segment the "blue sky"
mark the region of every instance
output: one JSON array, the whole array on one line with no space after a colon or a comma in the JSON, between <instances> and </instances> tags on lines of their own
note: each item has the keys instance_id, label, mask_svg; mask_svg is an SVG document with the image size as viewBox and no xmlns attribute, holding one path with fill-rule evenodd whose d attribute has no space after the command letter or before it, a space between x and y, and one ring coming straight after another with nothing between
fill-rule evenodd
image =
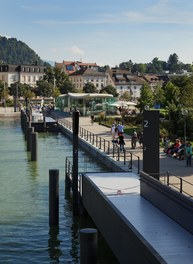
<instances>
[{"instance_id":1,"label":"blue sky","mask_svg":"<svg viewBox=\"0 0 193 264\"><path fill-rule=\"evenodd\" d=\"M24 42L31 48L44 60L49 60L59 62L66 60L81 60L84 62L95 62L100 65L106 65L115 66L122 62L132 60L133 63L146 63L157 57L161 60L167 61L170 54L176 53L183 63L193 63L193 0L145 0L99 0L95 1L89 0L74 1L60 0L7 0L1 3L0 28L0 35L10 37L14 37Z\"/></svg>"}]
</instances>

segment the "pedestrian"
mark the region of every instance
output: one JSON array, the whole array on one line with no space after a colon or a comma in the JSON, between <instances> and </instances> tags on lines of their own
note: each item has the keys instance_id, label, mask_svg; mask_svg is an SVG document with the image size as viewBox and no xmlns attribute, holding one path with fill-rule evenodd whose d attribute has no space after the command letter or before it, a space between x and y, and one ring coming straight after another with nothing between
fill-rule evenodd
<instances>
[{"instance_id":1,"label":"pedestrian","mask_svg":"<svg viewBox=\"0 0 193 264\"><path fill-rule=\"evenodd\" d=\"M143 148L143 132L141 131L138 136L140 148Z\"/></svg>"},{"instance_id":2,"label":"pedestrian","mask_svg":"<svg viewBox=\"0 0 193 264\"><path fill-rule=\"evenodd\" d=\"M134 129L132 134L131 141L131 145L132 149L135 149L136 147L137 137L138 139L137 134L137 133L135 129Z\"/></svg>"},{"instance_id":3,"label":"pedestrian","mask_svg":"<svg viewBox=\"0 0 193 264\"><path fill-rule=\"evenodd\" d=\"M111 129L111 131L112 139L115 140L115 130L116 128L114 123L113 122Z\"/></svg>"},{"instance_id":4,"label":"pedestrian","mask_svg":"<svg viewBox=\"0 0 193 264\"><path fill-rule=\"evenodd\" d=\"M192 152L192 147L190 142L187 142L186 146L185 147L185 152L186 162L186 166L191 166Z\"/></svg>"},{"instance_id":5,"label":"pedestrian","mask_svg":"<svg viewBox=\"0 0 193 264\"><path fill-rule=\"evenodd\" d=\"M124 127L119 121L118 127L117 125L118 135L118 137L120 133L121 135L124 131Z\"/></svg>"},{"instance_id":6,"label":"pedestrian","mask_svg":"<svg viewBox=\"0 0 193 264\"><path fill-rule=\"evenodd\" d=\"M123 133L120 133L119 136L118 144L119 144L120 151L124 151L125 150L124 146L125 144L124 137Z\"/></svg>"}]
</instances>

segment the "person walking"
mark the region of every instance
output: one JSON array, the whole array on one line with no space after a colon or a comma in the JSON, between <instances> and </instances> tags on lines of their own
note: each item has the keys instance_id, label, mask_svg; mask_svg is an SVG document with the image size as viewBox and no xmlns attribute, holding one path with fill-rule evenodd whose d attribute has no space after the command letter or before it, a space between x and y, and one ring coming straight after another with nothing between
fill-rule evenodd
<instances>
[{"instance_id":1,"label":"person walking","mask_svg":"<svg viewBox=\"0 0 193 264\"><path fill-rule=\"evenodd\" d=\"M124 146L125 144L124 137L123 133L120 133L119 136L118 144L119 144L120 151L124 151L125 150Z\"/></svg>"},{"instance_id":2,"label":"person walking","mask_svg":"<svg viewBox=\"0 0 193 264\"><path fill-rule=\"evenodd\" d=\"M112 139L115 140L115 132L116 134L115 130L116 128L114 123L113 122L111 129L111 131Z\"/></svg>"},{"instance_id":3,"label":"person walking","mask_svg":"<svg viewBox=\"0 0 193 264\"><path fill-rule=\"evenodd\" d=\"M187 142L186 146L185 147L185 152L186 162L186 166L191 166L192 154L192 147L190 142Z\"/></svg>"},{"instance_id":4,"label":"person walking","mask_svg":"<svg viewBox=\"0 0 193 264\"><path fill-rule=\"evenodd\" d=\"M135 149L136 147L137 137L138 139L137 134L137 133L135 129L134 128L133 133L131 139L131 145L132 149Z\"/></svg>"}]
</instances>

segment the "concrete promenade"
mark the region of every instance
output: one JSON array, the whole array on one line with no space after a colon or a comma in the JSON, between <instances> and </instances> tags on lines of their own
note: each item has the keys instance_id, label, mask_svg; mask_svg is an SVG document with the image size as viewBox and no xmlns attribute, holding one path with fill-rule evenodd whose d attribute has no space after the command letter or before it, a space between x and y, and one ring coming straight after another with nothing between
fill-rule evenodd
<instances>
[{"instance_id":1,"label":"concrete promenade","mask_svg":"<svg viewBox=\"0 0 193 264\"><path fill-rule=\"evenodd\" d=\"M169 157L164 154L162 149L160 149L160 174L165 173L168 171L172 174L176 175L177 176L186 177L190 179L192 179L192 184L193 182L193 165L192 163L192 167L186 167L186 164L185 160L177 160L173 158ZM103 138L107 140L111 141L112 139L110 128L106 127L107 126L100 125L97 123L91 124L90 119L89 117L80 117L79 124L80 126L93 133L99 135ZM135 155L140 157L141 165L140 167L142 170L143 166L143 151L140 147L138 141L136 149L131 149L131 139L129 135L125 134L124 133L125 141L126 145L125 146L126 150L128 150L135 154ZM71 122L71 118L67 118L70 120Z\"/></svg>"},{"instance_id":2,"label":"concrete promenade","mask_svg":"<svg viewBox=\"0 0 193 264\"><path fill-rule=\"evenodd\" d=\"M182 178L183 180L183 190L192 196L193 196L193 185L188 184L190 183L193 184L193 164L192 162L192 167L186 167L186 163L185 160L177 160L171 157L166 156L163 152L163 149L160 149L160 178L162 181L161 176L166 174L168 170L171 175L170 178L170 183L175 184L179 190L180 186L180 180L173 176L177 176ZM102 125L100 125L96 122L93 123L95 124L91 124L91 120L90 117L80 117L79 122L79 126L89 131L90 132L103 138L103 139L111 141L112 139L110 128ZM129 135L124 134L125 138L125 149L133 153L133 165L137 167L137 163L136 161L138 155L140 158L140 170L143 170L143 151L140 147L138 141L136 149L131 149L131 139ZM64 118L71 122L72 122L72 118L70 117L66 117L61 113L57 113L57 115L58 119L62 119ZM185 182L187 181L188 183Z\"/></svg>"},{"instance_id":3,"label":"concrete promenade","mask_svg":"<svg viewBox=\"0 0 193 264\"><path fill-rule=\"evenodd\" d=\"M20 112L17 108L17 112L14 112L14 107L0 107L0 117L12 117L16 116L14 117L20 116Z\"/></svg>"}]
</instances>

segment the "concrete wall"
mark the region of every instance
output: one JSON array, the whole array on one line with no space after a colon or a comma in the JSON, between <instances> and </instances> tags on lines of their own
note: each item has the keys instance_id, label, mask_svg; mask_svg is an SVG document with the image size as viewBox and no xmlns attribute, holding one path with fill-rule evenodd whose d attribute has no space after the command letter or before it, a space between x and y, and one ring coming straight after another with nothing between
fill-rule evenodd
<instances>
[{"instance_id":1,"label":"concrete wall","mask_svg":"<svg viewBox=\"0 0 193 264\"><path fill-rule=\"evenodd\" d=\"M130 223L116 208L98 188L87 176L83 176L82 183L83 192L82 201L84 207L95 223L100 232L102 233L105 239L118 260L122 264L126 264L130 263L137 264L144 263L142 264L147 264L166 263L157 253L137 231Z\"/></svg>"},{"instance_id":2,"label":"concrete wall","mask_svg":"<svg viewBox=\"0 0 193 264\"><path fill-rule=\"evenodd\" d=\"M126 171L122 169L121 169L119 165L117 165L117 161L115 161L109 157L108 158L107 154L93 146L88 142L85 140L81 138L79 138L79 146L80 146L90 153L90 155L97 158L97 160L101 161L105 166L109 167L109 168L112 172L121 171ZM59 125L59 127L62 133L63 133L67 136L72 140L73 140L73 135L72 131L61 125Z\"/></svg>"},{"instance_id":3,"label":"concrete wall","mask_svg":"<svg viewBox=\"0 0 193 264\"><path fill-rule=\"evenodd\" d=\"M141 171L140 174L140 190L141 196L142 196L150 202L175 221L192 234L193 234L193 200L186 196L176 191L170 187L163 184L157 180Z\"/></svg>"}]
</instances>

